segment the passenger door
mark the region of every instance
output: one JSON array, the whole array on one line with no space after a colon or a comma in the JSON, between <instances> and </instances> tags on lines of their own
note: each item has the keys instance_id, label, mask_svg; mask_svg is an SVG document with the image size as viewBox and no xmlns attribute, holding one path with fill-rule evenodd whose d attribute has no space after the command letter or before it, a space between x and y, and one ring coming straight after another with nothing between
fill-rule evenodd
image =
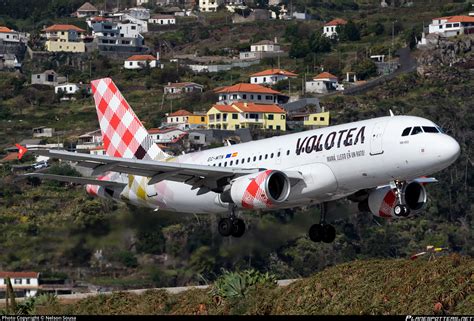
<instances>
[{"instance_id":1,"label":"passenger door","mask_svg":"<svg viewBox=\"0 0 474 321\"><path fill-rule=\"evenodd\" d=\"M383 146L383 137L387 121L382 121L384 122L379 122L374 125L371 135L370 148L370 155L372 156L379 155L384 153Z\"/></svg>"}]
</instances>

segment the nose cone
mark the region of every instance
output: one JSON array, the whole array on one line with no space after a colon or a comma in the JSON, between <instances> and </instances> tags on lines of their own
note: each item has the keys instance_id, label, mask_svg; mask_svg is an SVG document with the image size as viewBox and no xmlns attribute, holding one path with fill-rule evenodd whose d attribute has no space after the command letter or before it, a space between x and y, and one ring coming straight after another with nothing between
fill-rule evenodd
<instances>
[{"instance_id":1,"label":"nose cone","mask_svg":"<svg viewBox=\"0 0 474 321\"><path fill-rule=\"evenodd\" d=\"M438 144L436 148L436 156L439 162L443 164L444 166L448 166L454 162L459 156L461 151L459 143L453 138L447 135L439 136Z\"/></svg>"}]
</instances>

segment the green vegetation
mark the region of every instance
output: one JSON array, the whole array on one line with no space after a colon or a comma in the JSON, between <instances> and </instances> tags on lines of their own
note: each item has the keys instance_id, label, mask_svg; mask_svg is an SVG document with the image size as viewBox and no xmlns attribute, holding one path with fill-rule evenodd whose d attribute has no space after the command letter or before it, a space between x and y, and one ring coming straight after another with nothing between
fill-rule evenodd
<instances>
[{"instance_id":1,"label":"green vegetation","mask_svg":"<svg viewBox=\"0 0 474 321\"><path fill-rule=\"evenodd\" d=\"M230 284L229 278L248 279L252 273L246 271L227 274L217 281L211 289L191 290L173 295L162 290L156 291L148 291L140 295L118 292L111 295L100 295L81 300L76 303L59 303L55 300L43 300L28 311L34 311L38 313L63 315L78 314L223 314L392 314L402 315L411 314L421 315L470 314L474 310L473 259L456 255L451 255L430 260L422 259L412 261L404 259L356 261L335 266L284 287L276 287L270 278L248 284L244 292L236 285L236 290L216 292L214 288L222 285L223 280Z\"/></svg>"}]
</instances>

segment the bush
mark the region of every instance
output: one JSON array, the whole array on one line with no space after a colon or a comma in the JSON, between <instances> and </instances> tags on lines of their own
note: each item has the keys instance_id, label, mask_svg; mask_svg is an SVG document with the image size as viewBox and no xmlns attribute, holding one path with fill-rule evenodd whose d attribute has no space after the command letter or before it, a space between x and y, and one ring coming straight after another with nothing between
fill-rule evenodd
<instances>
[{"instance_id":1,"label":"bush","mask_svg":"<svg viewBox=\"0 0 474 321\"><path fill-rule=\"evenodd\" d=\"M272 274L267 273L262 273L253 269L245 270L241 272L235 272L223 271L223 274L215 282L210 292L215 296L226 298L244 297L251 287L258 285L276 285L276 277Z\"/></svg>"}]
</instances>

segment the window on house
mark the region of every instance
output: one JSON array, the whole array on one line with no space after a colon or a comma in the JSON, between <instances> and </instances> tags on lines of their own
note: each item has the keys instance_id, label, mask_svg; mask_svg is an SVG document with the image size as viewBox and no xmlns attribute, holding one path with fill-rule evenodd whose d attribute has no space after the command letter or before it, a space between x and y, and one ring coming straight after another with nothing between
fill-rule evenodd
<instances>
[{"instance_id":1,"label":"window on house","mask_svg":"<svg viewBox=\"0 0 474 321\"><path fill-rule=\"evenodd\" d=\"M258 95L257 98L257 100L261 100L261 95Z\"/></svg>"},{"instance_id":2,"label":"window on house","mask_svg":"<svg viewBox=\"0 0 474 321\"><path fill-rule=\"evenodd\" d=\"M205 117L201 117L201 122L205 122Z\"/></svg>"},{"instance_id":3,"label":"window on house","mask_svg":"<svg viewBox=\"0 0 474 321\"><path fill-rule=\"evenodd\" d=\"M216 120L219 121L220 121L221 117L221 114L216 114Z\"/></svg>"},{"instance_id":4,"label":"window on house","mask_svg":"<svg viewBox=\"0 0 474 321\"><path fill-rule=\"evenodd\" d=\"M281 119L284 120L285 119L285 115L281 115Z\"/></svg>"},{"instance_id":5,"label":"window on house","mask_svg":"<svg viewBox=\"0 0 474 321\"><path fill-rule=\"evenodd\" d=\"M241 162L241 164L244 164L245 162L245 158L243 158Z\"/></svg>"},{"instance_id":6,"label":"window on house","mask_svg":"<svg viewBox=\"0 0 474 321\"><path fill-rule=\"evenodd\" d=\"M273 96L269 95L268 95L264 98L267 100L273 100Z\"/></svg>"},{"instance_id":7,"label":"window on house","mask_svg":"<svg viewBox=\"0 0 474 321\"><path fill-rule=\"evenodd\" d=\"M136 26L131 26L132 31L133 30L136 30Z\"/></svg>"},{"instance_id":8,"label":"window on house","mask_svg":"<svg viewBox=\"0 0 474 321\"><path fill-rule=\"evenodd\" d=\"M221 163L219 163L218 166L221 167Z\"/></svg>"},{"instance_id":9,"label":"window on house","mask_svg":"<svg viewBox=\"0 0 474 321\"><path fill-rule=\"evenodd\" d=\"M276 130L281 130L281 126L279 125L277 125L276 128Z\"/></svg>"},{"instance_id":10,"label":"window on house","mask_svg":"<svg viewBox=\"0 0 474 321\"><path fill-rule=\"evenodd\" d=\"M26 284L30 284L30 279L28 279L30 278L26 279Z\"/></svg>"},{"instance_id":11,"label":"window on house","mask_svg":"<svg viewBox=\"0 0 474 321\"><path fill-rule=\"evenodd\" d=\"M324 121L325 119L325 117L320 117L320 121Z\"/></svg>"},{"instance_id":12,"label":"window on house","mask_svg":"<svg viewBox=\"0 0 474 321\"><path fill-rule=\"evenodd\" d=\"M224 113L223 116L223 121L227 121L227 113Z\"/></svg>"},{"instance_id":13,"label":"window on house","mask_svg":"<svg viewBox=\"0 0 474 321\"><path fill-rule=\"evenodd\" d=\"M17 285L22 283L21 280L22 279L14 279L14 284L16 284Z\"/></svg>"},{"instance_id":14,"label":"window on house","mask_svg":"<svg viewBox=\"0 0 474 321\"><path fill-rule=\"evenodd\" d=\"M250 95L250 99L253 100L254 99L254 95Z\"/></svg>"},{"instance_id":15,"label":"window on house","mask_svg":"<svg viewBox=\"0 0 474 321\"><path fill-rule=\"evenodd\" d=\"M247 99L247 95L245 94L243 94L242 98L245 99Z\"/></svg>"},{"instance_id":16,"label":"window on house","mask_svg":"<svg viewBox=\"0 0 474 321\"><path fill-rule=\"evenodd\" d=\"M238 114L234 113L232 115L232 119L238 119Z\"/></svg>"},{"instance_id":17,"label":"window on house","mask_svg":"<svg viewBox=\"0 0 474 321\"><path fill-rule=\"evenodd\" d=\"M266 80L266 77L263 77L263 82L267 81Z\"/></svg>"},{"instance_id":18,"label":"window on house","mask_svg":"<svg viewBox=\"0 0 474 321\"><path fill-rule=\"evenodd\" d=\"M273 114L269 114L268 116L268 120L274 120L274 115Z\"/></svg>"},{"instance_id":19,"label":"window on house","mask_svg":"<svg viewBox=\"0 0 474 321\"><path fill-rule=\"evenodd\" d=\"M439 25L439 29L442 29L444 27L441 25Z\"/></svg>"},{"instance_id":20,"label":"window on house","mask_svg":"<svg viewBox=\"0 0 474 321\"><path fill-rule=\"evenodd\" d=\"M273 125L269 125L268 128L271 130L273 130Z\"/></svg>"}]
</instances>

